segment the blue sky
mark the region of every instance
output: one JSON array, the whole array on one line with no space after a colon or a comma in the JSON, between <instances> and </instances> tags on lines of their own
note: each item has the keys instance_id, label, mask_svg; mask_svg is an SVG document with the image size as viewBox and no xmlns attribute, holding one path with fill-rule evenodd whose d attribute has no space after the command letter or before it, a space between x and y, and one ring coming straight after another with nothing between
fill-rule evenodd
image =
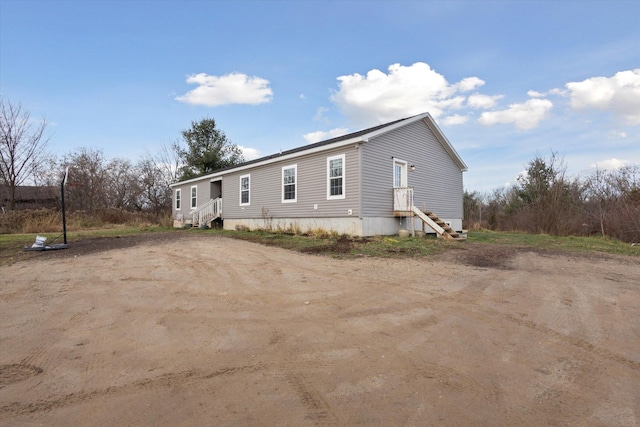
<instances>
[{"instance_id":1,"label":"blue sky","mask_svg":"<svg viewBox=\"0 0 640 427\"><path fill-rule=\"evenodd\" d=\"M470 169L463 176L467 190L487 192L513 182L531 158L557 152L572 175L587 175L595 169L640 164L640 2L634 1L470 1L58 1L0 0L0 93L4 99L20 103L36 118L46 117L51 135L50 150L61 156L80 147L100 149L109 157L138 158L178 139L191 122L210 116L234 143L244 148L248 160L429 110Z\"/></svg>"}]
</instances>

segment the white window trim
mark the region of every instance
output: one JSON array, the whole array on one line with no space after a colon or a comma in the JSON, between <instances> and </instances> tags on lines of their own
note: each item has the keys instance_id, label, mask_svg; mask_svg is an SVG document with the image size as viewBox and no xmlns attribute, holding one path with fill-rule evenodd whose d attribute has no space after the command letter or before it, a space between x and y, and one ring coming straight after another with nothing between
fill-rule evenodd
<instances>
[{"instance_id":1,"label":"white window trim","mask_svg":"<svg viewBox=\"0 0 640 427\"><path fill-rule=\"evenodd\" d=\"M346 168L345 153L340 155L332 156L327 158L327 200L342 199L346 199ZM342 194L338 195L331 195L331 174L330 166L331 160L342 159Z\"/></svg>"},{"instance_id":2,"label":"white window trim","mask_svg":"<svg viewBox=\"0 0 640 427\"><path fill-rule=\"evenodd\" d=\"M282 203L297 203L297 198L298 188L299 186L297 172L297 164L292 165L284 166L283 165L281 175L281 184L282 198L281 196ZM294 184L295 185L294 190L294 199L289 199L285 200L285 193L284 174L285 170L289 169L294 169L294 175L295 179Z\"/></svg>"},{"instance_id":3,"label":"white window trim","mask_svg":"<svg viewBox=\"0 0 640 427\"><path fill-rule=\"evenodd\" d=\"M249 206L250 204L251 190L251 178L250 174L244 174L246 175L241 175L239 178L239 205L242 206ZM248 183L248 190L247 188L248 196L248 202L244 203L242 201L242 194L243 190L242 185L242 180L247 177Z\"/></svg>"},{"instance_id":4,"label":"white window trim","mask_svg":"<svg viewBox=\"0 0 640 427\"><path fill-rule=\"evenodd\" d=\"M192 210L195 209L197 209L197 185L190 187L190 205ZM195 187L195 194L194 196L193 190Z\"/></svg>"},{"instance_id":5,"label":"white window trim","mask_svg":"<svg viewBox=\"0 0 640 427\"><path fill-rule=\"evenodd\" d=\"M408 162L395 158L393 158L392 169L392 183L394 188L403 188L408 186L408 178L407 174ZM401 185L398 187L396 187L395 182L395 168L396 164L401 164L404 166L402 170L401 181Z\"/></svg>"},{"instance_id":6,"label":"white window trim","mask_svg":"<svg viewBox=\"0 0 640 427\"><path fill-rule=\"evenodd\" d=\"M175 190L174 201L174 207L177 211L181 210L182 201L181 194L181 189L177 189Z\"/></svg>"}]
</instances>

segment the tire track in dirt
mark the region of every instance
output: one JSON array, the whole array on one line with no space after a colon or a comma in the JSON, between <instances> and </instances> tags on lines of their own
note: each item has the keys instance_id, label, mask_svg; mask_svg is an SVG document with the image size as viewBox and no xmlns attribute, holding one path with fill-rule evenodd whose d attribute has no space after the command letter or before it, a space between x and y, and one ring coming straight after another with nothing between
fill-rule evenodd
<instances>
[{"instance_id":1,"label":"tire track in dirt","mask_svg":"<svg viewBox=\"0 0 640 427\"><path fill-rule=\"evenodd\" d=\"M547 335L552 336L574 347L584 351L590 354L594 354L601 358L607 359L624 365L634 370L640 371L640 362L628 358L622 355L597 346L583 339L565 334L529 320L519 318L510 314L503 314L488 308L484 308L493 315L497 315L509 321Z\"/></svg>"},{"instance_id":2,"label":"tire track in dirt","mask_svg":"<svg viewBox=\"0 0 640 427\"><path fill-rule=\"evenodd\" d=\"M48 346L42 345L37 347L29 353L29 355L24 358L20 361L20 365L28 365L35 366L45 371L49 364L54 357L48 351Z\"/></svg>"},{"instance_id":3,"label":"tire track in dirt","mask_svg":"<svg viewBox=\"0 0 640 427\"><path fill-rule=\"evenodd\" d=\"M425 363L419 365L413 364L413 368L417 374L427 379L437 381L455 392L459 392L470 393L480 400L491 400L498 401L501 393L497 390L495 385L489 386L481 383L472 376L455 369L445 366L433 363ZM407 378L408 381L413 378Z\"/></svg>"},{"instance_id":4,"label":"tire track in dirt","mask_svg":"<svg viewBox=\"0 0 640 427\"><path fill-rule=\"evenodd\" d=\"M479 301L492 298L484 295L484 291L492 284L485 279L481 278L478 280L474 281L459 291L433 298L433 301L443 302L452 309L460 309L465 311L470 314L483 316L483 312L493 318L501 318L517 325L526 327L544 335L551 336L573 347L602 358L622 364L634 370L640 370L640 362L628 358L622 355L601 347L599 347L583 339L565 334L530 320L520 318L512 314L504 313L479 303Z\"/></svg>"},{"instance_id":5,"label":"tire track in dirt","mask_svg":"<svg viewBox=\"0 0 640 427\"><path fill-rule=\"evenodd\" d=\"M316 390L312 385L314 381L307 381L304 375L297 373L288 373L285 377L306 409L309 416L313 421L315 425L339 425L338 421L330 410L330 406L323 397L321 393Z\"/></svg>"},{"instance_id":6,"label":"tire track in dirt","mask_svg":"<svg viewBox=\"0 0 640 427\"><path fill-rule=\"evenodd\" d=\"M32 365L19 364L0 365L0 389L8 385L25 380L30 377L38 375L44 371L40 368Z\"/></svg>"},{"instance_id":7,"label":"tire track in dirt","mask_svg":"<svg viewBox=\"0 0 640 427\"><path fill-rule=\"evenodd\" d=\"M634 370L640 370L640 362L628 358L622 355L601 347L599 347L583 339L565 334L530 320L520 318L512 314L504 313L486 306L482 306L476 302L480 299L473 297L479 295L479 291L476 290L460 297L460 295L452 295L444 296L438 299L444 303L452 309L456 309L463 310L469 314L485 318L487 315L493 318L501 318L522 327L526 327L542 334L558 339L572 347L607 360L613 361L624 365Z\"/></svg>"},{"instance_id":8,"label":"tire track in dirt","mask_svg":"<svg viewBox=\"0 0 640 427\"><path fill-rule=\"evenodd\" d=\"M205 371L189 370L172 373L168 373L152 378L147 378L119 386L115 386L84 392L71 393L54 399L37 401L28 403L14 402L0 407L0 420L5 416L16 416L28 413L44 412L93 400L133 394L144 391L175 386L176 384L185 385L193 382L204 381L217 377L230 376L240 373L252 373L265 368L261 365L246 365L248 366L227 367L212 371Z\"/></svg>"},{"instance_id":9,"label":"tire track in dirt","mask_svg":"<svg viewBox=\"0 0 640 427\"><path fill-rule=\"evenodd\" d=\"M108 340L109 326L113 323L111 319L107 318L101 318L99 324L92 328L91 336L84 340L74 343L75 347L82 347L84 359L83 361L84 367L82 371L82 377L87 381L91 380L99 376L104 370L107 364L106 349L110 347L106 344Z\"/></svg>"},{"instance_id":10,"label":"tire track in dirt","mask_svg":"<svg viewBox=\"0 0 640 427\"><path fill-rule=\"evenodd\" d=\"M330 405L319 390L314 386L317 381L309 377L309 373L322 372L332 369L340 361L336 360L329 361L312 353L310 358L296 357L297 351L285 351L289 346L289 337L283 329L276 327L270 332L268 345L275 350L266 356L269 370L273 375L283 377L289 385L302 405L308 418L316 425L340 425Z\"/></svg>"},{"instance_id":11,"label":"tire track in dirt","mask_svg":"<svg viewBox=\"0 0 640 427\"><path fill-rule=\"evenodd\" d=\"M242 248L239 254L224 245L247 245L247 242L241 242L231 239L219 238L214 241L219 244L212 247L213 241L201 241L194 244L188 252L180 252L169 258L173 265L180 269L188 271L186 275L195 277L195 283L208 283L213 282L225 284L227 288L237 287L242 284L247 285L246 264L254 265L260 259L261 265L268 266L269 258L261 251L255 250L253 246ZM210 264L212 259L219 260L211 271L200 268L201 265ZM271 263L268 271L262 273L270 276L274 275L273 269L278 270L275 263ZM281 274L280 270L276 271L276 275ZM251 262L247 263L248 258Z\"/></svg>"}]
</instances>

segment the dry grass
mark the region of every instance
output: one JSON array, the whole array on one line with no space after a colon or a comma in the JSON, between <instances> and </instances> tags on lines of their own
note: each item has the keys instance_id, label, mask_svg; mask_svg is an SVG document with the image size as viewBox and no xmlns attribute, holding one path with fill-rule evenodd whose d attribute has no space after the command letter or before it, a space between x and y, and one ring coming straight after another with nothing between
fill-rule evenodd
<instances>
[{"instance_id":1,"label":"dry grass","mask_svg":"<svg viewBox=\"0 0 640 427\"><path fill-rule=\"evenodd\" d=\"M72 212L66 214L67 231L74 231L95 228L108 228L117 225L135 227L170 227L172 223L170 215L157 215L145 212L135 212L113 209L107 209L91 214L81 211ZM20 234L62 232L62 217L60 211L49 209L37 209L35 210L22 210L8 212L0 215L0 234Z\"/></svg>"}]
</instances>

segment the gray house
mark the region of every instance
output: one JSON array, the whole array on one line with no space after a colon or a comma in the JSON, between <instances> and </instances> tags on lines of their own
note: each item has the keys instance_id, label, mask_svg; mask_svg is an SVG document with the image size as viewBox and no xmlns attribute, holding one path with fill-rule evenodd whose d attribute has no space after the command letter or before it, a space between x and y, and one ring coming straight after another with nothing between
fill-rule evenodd
<instances>
[{"instance_id":1,"label":"gray house","mask_svg":"<svg viewBox=\"0 0 640 427\"><path fill-rule=\"evenodd\" d=\"M418 115L254 160L206 175L173 184L173 214L175 226L209 224L214 220L222 221L224 229L289 229L303 232L321 229L358 236L393 235L404 229L413 231L422 229L449 238L457 238L462 228L463 208L463 173L468 168L430 115L424 113Z\"/></svg>"}]
</instances>

